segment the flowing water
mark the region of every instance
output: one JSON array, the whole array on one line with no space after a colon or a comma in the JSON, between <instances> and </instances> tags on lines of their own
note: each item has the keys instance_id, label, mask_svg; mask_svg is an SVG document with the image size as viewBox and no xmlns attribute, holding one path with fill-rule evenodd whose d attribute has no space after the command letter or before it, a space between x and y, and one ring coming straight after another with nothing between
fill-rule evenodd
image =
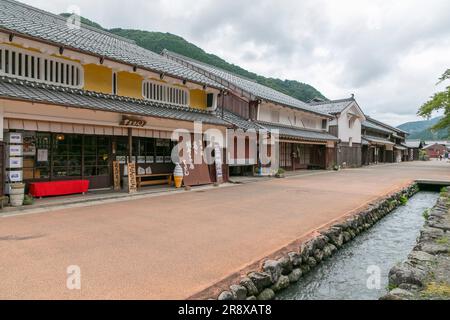
<instances>
[{"instance_id":1,"label":"flowing water","mask_svg":"<svg viewBox=\"0 0 450 320\"><path fill-rule=\"evenodd\" d=\"M279 294L277 299L282 300L375 300L387 293L389 270L398 263L404 261L416 245L416 240L424 223L423 212L427 209L433 207L439 197L439 193L427 192L420 192L410 199L406 206L400 207L384 218L370 230L362 234L346 245L330 259L324 262L294 285ZM376 277L379 272L381 277Z\"/></svg>"}]
</instances>

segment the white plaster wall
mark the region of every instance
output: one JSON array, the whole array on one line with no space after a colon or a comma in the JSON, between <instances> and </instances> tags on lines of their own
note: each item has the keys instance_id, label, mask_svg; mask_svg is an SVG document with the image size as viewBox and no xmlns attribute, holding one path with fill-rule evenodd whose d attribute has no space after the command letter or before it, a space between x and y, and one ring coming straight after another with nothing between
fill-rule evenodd
<instances>
[{"instance_id":1,"label":"white plaster wall","mask_svg":"<svg viewBox=\"0 0 450 320\"><path fill-rule=\"evenodd\" d=\"M339 139L343 142L349 142L349 138L352 138L353 143L362 143L361 133L361 129L362 125L360 118L356 120L352 128L349 127L349 120L348 113L356 113L355 109L352 108L347 111L341 114L338 120L339 134Z\"/></svg>"},{"instance_id":2,"label":"white plaster wall","mask_svg":"<svg viewBox=\"0 0 450 320\"><path fill-rule=\"evenodd\" d=\"M258 120L266 122L273 122L272 117L272 111L278 111L280 116L279 123L285 125L296 126L300 128L304 128L320 130L322 129L322 117L307 113L293 110L289 108L286 108L267 103L261 103L259 110L259 116Z\"/></svg>"}]
</instances>

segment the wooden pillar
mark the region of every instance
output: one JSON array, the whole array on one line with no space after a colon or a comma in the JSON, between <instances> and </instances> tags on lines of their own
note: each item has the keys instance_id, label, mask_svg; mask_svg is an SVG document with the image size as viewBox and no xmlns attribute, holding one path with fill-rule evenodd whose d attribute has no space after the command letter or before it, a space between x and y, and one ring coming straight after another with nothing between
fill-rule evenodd
<instances>
[{"instance_id":1,"label":"wooden pillar","mask_svg":"<svg viewBox=\"0 0 450 320\"><path fill-rule=\"evenodd\" d=\"M132 163L133 152L132 139L132 128L128 128L128 163Z\"/></svg>"},{"instance_id":2,"label":"wooden pillar","mask_svg":"<svg viewBox=\"0 0 450 320\"><path fill-rule=\"evenodd\" d=\"M292 167L292 171L296 171L295 163L296 159L294 156L294 154L296 151L295 144L291 144L291 157Z\"/></svg>"}]
</instances>

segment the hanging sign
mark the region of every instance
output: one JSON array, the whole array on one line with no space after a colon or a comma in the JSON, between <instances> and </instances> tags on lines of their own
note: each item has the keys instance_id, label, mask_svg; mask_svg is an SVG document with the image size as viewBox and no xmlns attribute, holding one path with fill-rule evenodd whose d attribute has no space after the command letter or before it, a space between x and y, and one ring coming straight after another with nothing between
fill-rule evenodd
<instances>
[{"instance_id":1,"label":"hanging sign","mask_svg":"<svg viewBox=\"0 0 450 320\"><path fill-rule=\"evenodd\" d=\"M8 146L9 150L9 155L13 157L18 156L22 156L23 154L23 147L20 145L10 145Z\"/></svg>"},{"instance_id":2,"label":"hanging sign","mask_svg":"<svg viewBox=\"0 0 450 320\"><path fill-rule=\"evenodd\" d=\"M120 183L121 179L120 174L120 163L117 161L113 161L113 171L114 189L116 191L120 191Z\"/></svg>"},{"instance_id":3,"label":"hanging sign","mask_svg":"<svg viewBox=\"0 0 450 320\"><path fill-rule=\"evenodd\" d=\"M21 157L9 157L7 161L7 168L14 169L19 169L23 167L23 158Z\"/></svg>"},{"instance_id":4,"label":"hanging sign","mask_svg":"<svg viewBox=\"0 0 450 320\"><path fill-rule=\"evenodd\" d=\"M124 116L123 115L122 120L120 123L121 126L130 127L145 127L145 126L147 123L148 122L140 118L134 117Z\"/></svg>"},{"instance_id":5,"label":"hanging sign","mask_svg":"<svg viewBox=\"0 0 450 320\"><path fill-rule=\"evenodd\" d=\"M37 162L48 162L48 149L39 149L37 152Z\"/></svg>"},{"instance_id":6,"label":"hanging sign","mask_svg":"<svg viewBox=\"0 0 450 320\"><path fill-rule=\"evenodd\" d=\"M23 176L23 172L21 171L8 171L7 173L8 177L8 180L11 182L22 182Z\"/></svg>"},{"instance_id":7,"label":"hanging sign","mask_svg":"<svg viewBox=\"0 0 450 320\"><path fill-rule=\"evenodd\" d=\"M128 169L128 185L129 193L135 193L137 192L137 188L136 169L136 164L134 163L128 163L127 167Z\"/></svg>"},{"instance_id":8,"label":"hanging sign","mask_svg":"<svg viewBox=\"0 0 450 320\"><path fill-rule=\"evenodd\" d=\"M23 140L22 137L22 133L9 132L7 136L9 144L22 144Z\"/></svg>"}]
</instances>

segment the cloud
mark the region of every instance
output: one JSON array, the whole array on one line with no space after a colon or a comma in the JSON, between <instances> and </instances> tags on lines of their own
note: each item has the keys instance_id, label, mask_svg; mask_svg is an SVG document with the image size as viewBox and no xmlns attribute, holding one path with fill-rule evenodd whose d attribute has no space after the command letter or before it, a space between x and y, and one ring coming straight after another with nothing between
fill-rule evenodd
<instances>
[{"instance_id":1,"label":"cloud","mask_svg":"<svg viewBox=\"0 0 450 320\"><path fill-rule=\"evenodd\" d=\"M435 85L437 79L450 65L450 21L448 17L450 2L446 0L401 0L393 1L371 0L307 0L299 1L277 0L199 0L192 2L181 0L130 0L125 3L121 0L21 0L32 5L56 13L65 12L70 5L79 5L82 15L107 27L133 28L174 33L210 52L251 71L267 76L298 80L313 85L330 98L342 98L354 93L365 111L393 125L397 125L405 121L417 120L416 111L437 89Z\"/></svg>"}]
</instances>

